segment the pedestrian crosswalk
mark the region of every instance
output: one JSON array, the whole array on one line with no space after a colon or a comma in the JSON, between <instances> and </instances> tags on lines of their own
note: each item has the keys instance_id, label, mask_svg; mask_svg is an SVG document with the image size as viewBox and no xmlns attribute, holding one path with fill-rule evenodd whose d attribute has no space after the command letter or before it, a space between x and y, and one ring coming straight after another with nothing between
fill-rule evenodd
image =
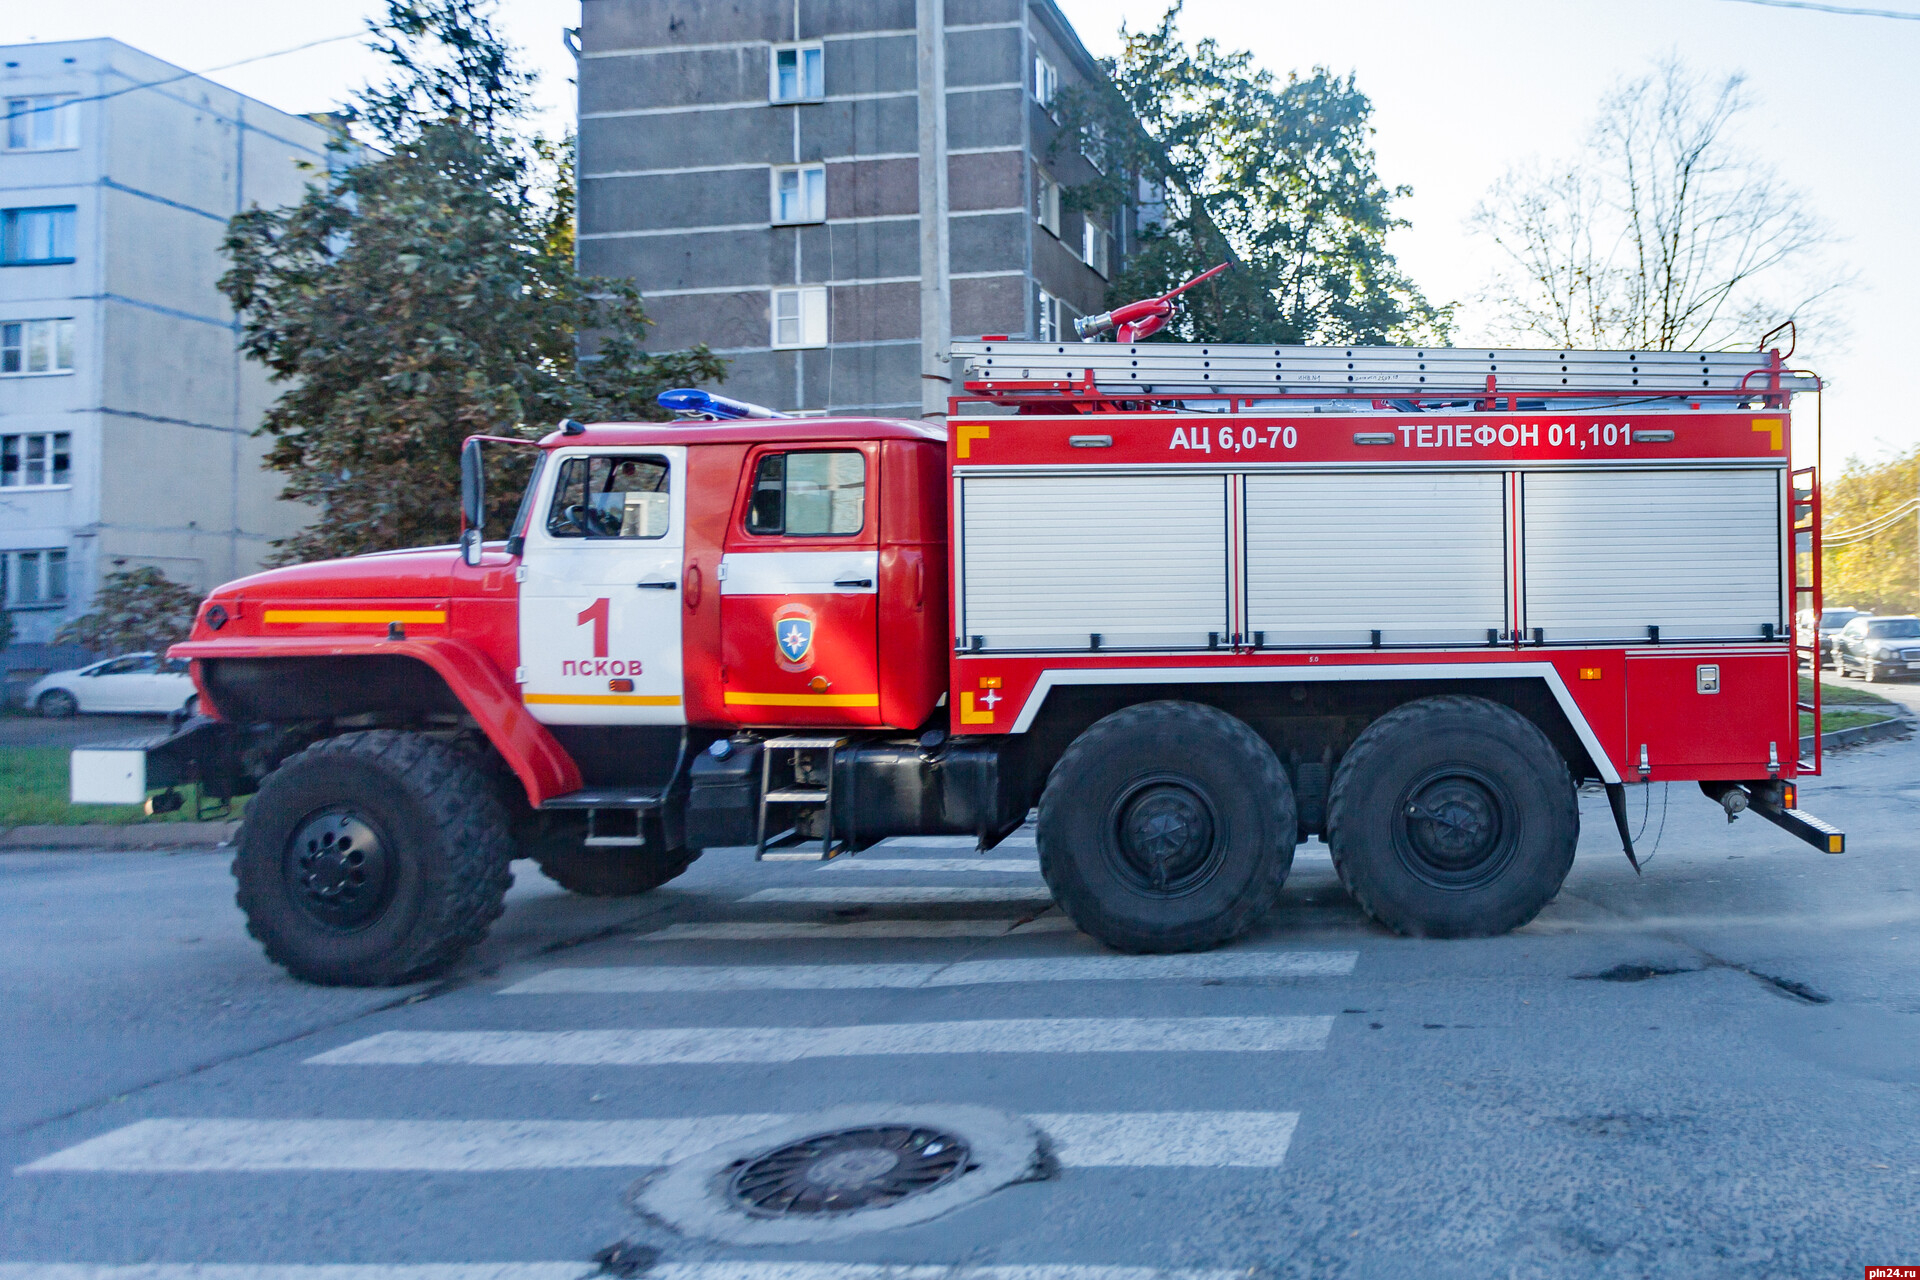
<instances>
[{"instance_id":1,"label":"pedestrian crosswalk","mask_svg":"<svg viewBox=\"0 0 1920 1280\"><path fill-rule=\"evenodd\" d=\"M547 970L503 988L500 994L615 994L648 992L915 988L1044 982L1269 979L1338 976L1352 972L1358 953L1350 951L1282 952L1224 952L1146 956L1069 956L906 964L567 967Z\"/></svg>"},{"instance_id":2,"label":"pedestrian crosswalk","mask_svg":"<svg viewBox=\"0 0 1920 1280\"><path fill-rule=\"evenodd\" d=\"M193 1119L141 1121L23 1166L20 1173L214 1173L316 1171L347 1172L497 1172L534 1169L637 1168L666 1165L699 1151L773 1128L794 1118L784 1114L742 1114L644 1120L588 1121L461 1121ZM1048 1138L1054 1159L1063 1167L1274 1167L1283 1160L1299 1116L1295 1112L1038 1113L1026 1117Z\"/></svg>"},{"instance_id":3,"label":"pedestrian crosswalk","mask_svg":"<svg viewBox=\"0 0 1920 1280\"><path fill-rule=\"evenodd\" d=\"M1283 1170L1302 1115L1284 1104L1290 1063L1327 1050L1337 1019L1313 993L1356 974L1359 951L1243 946L1199 954L1127 956L1099 951L1059 913L1038 877L1031 834L1018 833L993 857L956 855L961 843L891 842L880 853L812 866L794 883L692 901L706 915L603 941L578 964L523 965L482 990L472 1003L435 1002L438 1024L392 1027L305 1052L289 1066L326 1098L338 1080L378 1097L461 1096L460 1080L543 1081L545 1069L678 1071L673 1089L636 1091L649 1110L699 1111L700 1067L747 1066L778 1089L730 1095L748 1107L659 1116L485 1115L483 1100L412 1115L157 1116L110 1129L23 1163L14 1174L41 1180L109 1175L469 1175L507 1178L569 1170L650 1171L807 1117L789 1108L805 1094L787 1079L806 1064L833 1104L873 1102L871 1081L896 1072L903 1096L924 1097L944 1079L974 1081L953 1103L981 1103L1025 1118L1060 1171L1121 1170L1141 1179L1171 1170ZM680 1261L666 1255L645 1271L651 1280L1225 1280L1246 1270L1164 1270L1041 1259L1033 1265L875 1265L804 1260ZM595 1268L585 1261L383 1265L145 1265L0 1264L0 1280L587 1280ZM1206 1091L1216 1065L1273 1055L1272 1088L1218 1100ZM888 993L884 1017L856 1016L844 993ZM1226 1003L1183 1003L1176 984L1224 986ZM833 1083L854 1059L865 1061L838 1095ZM754 946L779 947L778 963L755 963ZM883 873L909 883L871 884L851 872ZM477 1098L526 1097L521 1083ZM1112 1009L1133 990L1140 983L1140 1007ZM632 999L687 994L699 1002ZM1127 1096L1101 1097L1105 1080Z\"/></svg>"},{"instance_id":4,"label":"pedestrian crosswalk","mask_svg":"<svg viewBox=\"0 0 1920 1280\"><path fill-rule=\"evenodd\" d=\"M446 1264L347 1264L325 1265L269 1264L159 1264L103 1265L52 1263L0 1263L0 1280L599 1280L607 1274L596 1262L537 1261ZM760 1261L657 1262L645 1271L647 1280L1244 1280L1246 1270L1166 1270L1144 1267L1087 1265L1028 1265L970 1266Z\"/></svg>"}]
</instances>

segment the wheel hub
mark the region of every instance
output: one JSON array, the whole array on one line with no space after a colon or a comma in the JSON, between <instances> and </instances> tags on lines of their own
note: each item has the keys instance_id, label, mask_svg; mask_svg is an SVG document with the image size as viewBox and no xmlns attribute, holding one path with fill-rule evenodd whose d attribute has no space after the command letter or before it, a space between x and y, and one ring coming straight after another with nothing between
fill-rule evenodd
<instances>
[{"instance_id":1,"label":"wheel hub","mask_svg":"<svg viewBox=\"0 0 1920 1280\"><path fill-rule=\"evenodd\" d=\"M943 1185L968 1169L969 1149L965 1141L943 1130L909 1125L879 1125L825 1133L783 1146L743 1163L728 1183L728 1195L738 1207L755 1217L833 1215L884 1207Z\"/></svg>"},{"instance_id":2,"label":"wheel hub","mask_svg":"<svg viewBox=\"0 0 1920 1280\"><path fill-rule=\"evenodd\" d=\"M1497 874L1509 859L1516 842L1504 814L1508 808L1499 789L1487 780L1464 772L1449 772L1417 781L1404 795L1394 822L1403 854L1416 874L1439 887L1466 888Z\"/></svg>"},{"instance_id":3,"label":"wheel hub","mask_svg":"<svg viewBox=\"0 0 1920 1280\"><path fill-rule=\"evenodd\" d=\"M295 899L316 921L340 930L357 929L377 918L390 900L393 886L390 861L381 837L367 821L347 808L330 808L308 816L289 839L284 868Z\"/></svg>"},{"instance_id":4,"label":"wheel hub","mask_svg":"<svg viewBox=\"0 0 1920 1280\"><path fill-rule=\"evenodd\" d=\"M1139 786L1121 800L1116 828L1118 851L1130 877L1161 893L1177 891L1205 873L1214 860L1215 826L1211 808L1199 794L1177 780L1157 780Z\"/></svg>"}]
</instances>

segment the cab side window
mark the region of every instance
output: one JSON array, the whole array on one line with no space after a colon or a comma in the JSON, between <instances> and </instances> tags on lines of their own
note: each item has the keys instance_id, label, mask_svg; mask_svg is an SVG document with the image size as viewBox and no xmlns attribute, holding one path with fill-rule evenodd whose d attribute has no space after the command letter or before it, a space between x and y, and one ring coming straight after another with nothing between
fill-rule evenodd
<instances>
[{"instance_id":1,"label":"cab side window","mask_svg":"<svg viewBox=\"0 0 1920 1280\"><path fill-rule=\"evenodd\" d=\"M664 459L632 456L571 457L561 465L547 519L547 531L551 536L596 539L656 539L667 534L670 516L669 466Z\"/></svg>"},{"instance_id":2,"label":"cab side window","mask_svg":"<svg viewBox=\"0 0 1920 1280\"><path fill-rule=\"evenodd\" d=\"M858 450L815 450L763 455L757 465L746 524L749 534L803 537L857 535L865 523L866 458Z\"/></svg>"}]
</instances>

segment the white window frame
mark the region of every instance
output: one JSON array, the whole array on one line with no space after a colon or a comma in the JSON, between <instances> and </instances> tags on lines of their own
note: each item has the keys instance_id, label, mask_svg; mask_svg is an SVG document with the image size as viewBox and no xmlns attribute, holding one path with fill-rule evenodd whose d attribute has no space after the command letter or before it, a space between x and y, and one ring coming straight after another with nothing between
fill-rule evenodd
<instances>
[{"instance_id":1,"label":"white window frame","mask_svg":"<svg viewBox=\"0 0 1920 1280\"><path fill-rule=\"evenodd\" d=\"M1061 191L1059 183L1044 171L1036 168L1038 183L1035 216L1037 223L1058 239L1061 232Z\"/></svg>"},{"instance_id":2,"label":"white window frame","mask_svg":"<svg viewBox=\"0 0 1920 1280\"><path fill-rule=\"evenodd\" d=\"M801 225L819 223L826 221L826 166L822 163L772 167L770 184L771 220L774 225ZM782 216L792 211L783 208L782 195L783 178L793 177L799 216Z\"/></svg>"},{"instance_id":3,"label":"white window frame","mask_svg":"<svg viewBox=\"0 0 1920 1280\"><path fill-rule=\"evenodd\" d=\"M1091 211L1083 215L1080 257L1084 263L1104 278L1110 277L1111 235Z\"/></svg>"},{"instance_id":4,"label":"white window frame","mask_svg":"<svg viewBox=\"0 0 1920 1280\"><path fill-rule=\"evenodd\" d=\"M72 470L70 432L11 432L0 434L0 492L19 489L30 490L66 488L70 486ZM28 484L29 463L38 460L42 479ZM55 462L64 452L68 459L66 474L62 478ZM10 460L15 464L10 470L3 465Z\"/></svg>"},{"instance_id":5,"label":"white window frame","mask_svg":"<svg viewBox=\"0 0 1920 1280\"><path fill-rule=\"evenodd\" d=\"M1038 104L1050 111L1059 88L1059 75L1057 67L1043 54L1036 51L1033 62L1033 97Z\"/></svg>"},{"instance_id":6,"label":"white window frame","mask_svg":"<svg viewBox=\"0 0 1920 1280\"><path fill-rule=\"evenodd\" d=\"M824 100L824 43L816 41L773 45L769 55L769 100L772 105L785 105L820 102ZM782 53L793 53L795 66L795 92L789 95L782 92L780 62Z\"/></svg>"},{"instance_id":7,"label":"white window frame","mask_svg":"<svg viewBox=\"0 0 1920 1280\"><path fill-rule=\"evenodd\" d=\"M4 576L5 607L12 610L45 610L65 608L71 595L70 573L72 567L67 547L37 548L30 547L0 551L0 575ZM46 594L52 569L57 563L60 589L59 595ZM34 596L23 597L20 586L30 578L33 584Z\"/></svg>"},{"instance_id":8,"label":"white window frame","mask_svg":"<svg viewBox=\"0 0 1920 1280\"><path fill-rule=\"evenodd\" d=\"M1057 342L1069 340L1072 334L1073 310L1062 299L1043 288L1037 287L1036 324L1036 341Z\"/></svg>"},{"instance_id":9,"label":"white window frame","mask_svg":"<svg viewBox=\"0 0 1920 1280\"><path fill-rule=\"evenodd\" d=\"M776 350L813 349L828 346L828 292L826 286L797 286L772 290L770 301L770 346Z\"/></svg>"},{"instance_id":10,"label":"white window frame","mask_svg":"<svg viewBox=\"0 0 1920 1280\"><path fill-rule=\"evenodd\" d=\"M0 377L36 377L68 375L74 371L74 320L70 317L0 320ZM46 367L36 369L31 367L36 348L47 355ZM9 357L19 367L8 369Z\"/></svg>"},{"instance_id":11,"label":"white window frame","mask_svg":"<svg viewBox=\"0 0 1920 1280\"><path fill-rule=\"evenodd\" d=\"M65 150L78 148L78 99L72 95L24 95L5 99L6 127L0 134L0 151L21 152ZM45 141L32 138L35 126L43 122L49 125ZM16 132L15 121L22 121L23 127ZM23 141L16 141L17 133L25 136Z\"/></svg>"}]
</instances>

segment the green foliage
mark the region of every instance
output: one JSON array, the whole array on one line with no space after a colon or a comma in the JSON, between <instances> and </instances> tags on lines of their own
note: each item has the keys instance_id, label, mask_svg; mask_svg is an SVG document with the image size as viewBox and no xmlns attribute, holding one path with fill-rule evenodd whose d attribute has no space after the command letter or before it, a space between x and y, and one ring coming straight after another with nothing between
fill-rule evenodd
<instances>
[{"instance_id":1,"label":"green foliage","mask_svg":"<svg viewBox=\"0 0 1920 1280\"><path fill-rule=\"evenodd\" d=\"M1110 305L1162 293L1221 260L1234 260L1235 270L1186 295L1181 314L1166 332L1175 340L1295 344L1442 343L1450 326L1450 308L1432 306L1401 273L1385 242L1389 231L1405 224L1389 208L1411 189L1382 185L1371 148L1370 102L1354 83L1322 68L1278 82L1245 52L1224 52L1210 39L1188 49L1174 30L1181 6L1176 2L1151 31L1121 30L1122 53L1104 61L1112 86L1062 89L1055 106L1062 129L1054 153L1078 149L1101 175L1065 191L1069 206L1100 211L1137 199L1142 180L1166 191L1165 219L1146 229L1109 290Z\"/></svg>"},{"instance_id":2,"label":"green foliage","mask_svg":"<svg viewBox=\"0 0 1920 1280\"><path fill-rule=\"evenodd\" d=\"M1880 614L1920 613L1920 535L1913 515L1906 515L1881 530L1849 545L1823 549L1823 599L1834 605L1846 605ZM1838 478L1823 485L1823 526L1829 533L1861 528L1920 496L1920 446L1886 461L1870 465L1853 458Z\"/></svg>"},{"instance_id":3,"label":"green foliage","mask_svg":"<svg viewBox=\"0 0 1920 1280\"><path fill-rule=\"evenodd\" d=\"M627 281L582 278L574 269L572 145L517 137L531 78L514 67L510 49L490 24L488 0L391 0L372 44L395 66L392 80L360 91L356 117L374 145L364 150L340 138L337 161L290 209L244 211L231 220L224 248L232 264L220 284L241 318L243 349L288 386L261 428L276 438L267 463L288 477L283 496L321 508L319 520L277 546L280 560L293 561L450 541L458 530L458 450L473 433L536 437L561 418L663 418L652 397L663 387L717 381L725 366L704 348L655 356L641 349L647 322L638 294ZM495 533L512 514L516 465L503 458L492 483Z\"/></svg>"},{"instance_id":4,"label":"green foliage","mask_svg":"<svg viewBox=\"0 0 1920 1280\"><path fill-rule=\"evenodd\" d=\"M107 574L95 595L92 611L63 625L55 635L56 643L72 643L99 653L162 651L188 637L200 598L196 592L167 578L160 569L145 566Z\"/></svg>"}]
</instances>

